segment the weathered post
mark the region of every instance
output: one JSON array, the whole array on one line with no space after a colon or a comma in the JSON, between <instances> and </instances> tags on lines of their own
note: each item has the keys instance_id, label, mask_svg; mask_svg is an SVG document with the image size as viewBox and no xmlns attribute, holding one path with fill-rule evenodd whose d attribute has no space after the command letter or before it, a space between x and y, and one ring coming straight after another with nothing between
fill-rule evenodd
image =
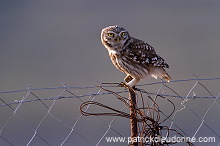
<instances>
[{"instance_id":1,"label":"weathered post","mask_svg":"<svg viewBox=\"0 0 220 146\"><path fill-rule=\"evenodd\" d=\"M136 95L134 90L130 88L128 88L129 92L130 102L130 113L131 117L130 122L131 136L132 142L131 142L130 146L138 146L138 142L133 141L133 140L137 138L138 134L137 122L136 115Z\"/></svg>"}]
</instances>

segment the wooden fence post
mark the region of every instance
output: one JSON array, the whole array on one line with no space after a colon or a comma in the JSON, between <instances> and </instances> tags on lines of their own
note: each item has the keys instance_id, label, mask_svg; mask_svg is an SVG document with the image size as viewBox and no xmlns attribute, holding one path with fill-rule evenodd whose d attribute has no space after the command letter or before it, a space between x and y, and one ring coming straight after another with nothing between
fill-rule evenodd
<instances>
[{"instance_id":1,"label":"wooden fence post","mask_svg":"<svg viewBox=\"0 0 220 146\"><path fill-rule=\"evenodd\" d=\"M134 90L129 88L128 87L129 92L130 102L130 113L131 117L130 121L131 137L132 140L136 139L138 135L137 121L136 116L136 95ZM132 146L138 146L138 142L131 141L133 142L129 145Z\"/></svg>"}]
</instances>

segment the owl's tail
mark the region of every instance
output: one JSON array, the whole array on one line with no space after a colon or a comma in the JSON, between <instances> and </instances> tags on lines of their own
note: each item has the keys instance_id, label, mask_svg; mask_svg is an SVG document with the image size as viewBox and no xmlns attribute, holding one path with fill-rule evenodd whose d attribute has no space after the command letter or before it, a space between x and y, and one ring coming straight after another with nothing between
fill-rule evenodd
<instances>
[{"instance_id":1,"label":"owl's tail","mask_svg":"<svg viewBox=\"0 0 220 146\"><path fill-rule=\"evenodd\" d=\"M171 79L171 78L165 70L164 68L156 67L151 67L149 71L150 76L156 79L158 78L158 77L163 79L167 81L168 83Z\"/></svg>"},{"instance_id":2,"label":"owl's tail","mask_svg":"<svg viewBox=\"0 0 220 146\"><path fill-rule=\"evenodd\" d=\"M164 73L161 75L163 79L167 81L168 82L170 82L171 78L168 73L167 74L165 70L164 69Z\"/></svg>"}]
</instances>

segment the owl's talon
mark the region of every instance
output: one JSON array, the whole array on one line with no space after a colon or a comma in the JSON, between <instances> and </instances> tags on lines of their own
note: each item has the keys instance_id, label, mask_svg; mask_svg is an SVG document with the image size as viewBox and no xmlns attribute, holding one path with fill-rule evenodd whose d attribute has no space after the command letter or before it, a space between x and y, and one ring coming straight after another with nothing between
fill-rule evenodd
<instances>
[{"instance_id":1,"label":"owl's talon","mask_svg":"<svg viewBox=\"0 0 220 146\"><path fill-rule=\"evenodd\" d=\"M117 85L120 87L125 87L126 88L127 87L126 83L122 82Z\"/></svg>"},{"instance_id":2,"label":"owl's talon","mask_svg":"<svg viewBox=\"0 0 220 146\"><path fill-rule=\"evenodd\" d=\"M139 89L134 86L132 88L125 83L124 82L120 82L122 83L118 84L119 87L123 87L127 89L130 89L137 90Z\"/></svg>"}]
</instances>

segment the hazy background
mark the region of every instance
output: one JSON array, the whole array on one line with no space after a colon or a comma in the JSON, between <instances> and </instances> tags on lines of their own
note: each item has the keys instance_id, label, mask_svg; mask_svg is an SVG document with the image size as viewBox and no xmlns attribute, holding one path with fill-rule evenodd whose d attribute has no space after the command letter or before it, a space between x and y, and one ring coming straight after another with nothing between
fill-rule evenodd
<instances>
[{"instance_id":1,"label":"hazy background","mask_svg":"<svg viewBox=\"0 0 220 146\"><path fill-rule=\"evenodd\" d=\"M181 1L171 0L167 1L115 0L108 1L102 0L0 0L0 65L1 69L0 78L0 91L8 91L12 90L25 89L30 85L34 88L54 87L61 86L60 82L65 83L69 86L93 86L98 84L97 81L108 82L121 82L125 75L116 69L112 64L109 58L107 51L101 43L100 38L101 30L105 27L111 25L118 25L122 26L128 30L132 36L144 40L154 47L159 55L163 57L170 66L171 70L168 72L174 80L181 79L195 78L193 74L199 75L199 78L206 78L219 77L220 73L219 64L220 60L219 56L220 52L220 0L195 0L191 1L187 0ZM215 94L219 92L218 83L209 86ZM152 79L146 79L142 83L157 81Z\"/></svg>"},{"instance_id":2,"label":"hazy background","mask_svg":"<svg viewBox=\"0 0 220 146\"><path fill-rule=\"evenodd\" d=\"M204 1L159 1L155 2L149 1L118 1L114 0L110 1L93 0L95 1L81 0L40 0L36 1L32 0L21 0L17 1L5 0L0 0L0 42L1 54L0 52L1 74L0 78L1 84L0 90L11 90L25 88L31 84L36 87L42 87L55 86L60 82L75 86L85 86L97 84L96 81L121 81L124 75L113 66L109 58L107 51L100 41L100 30L106 26L118 24L128 29L131 35L137 38L144 40L153 46L156 50L169 64L171 69L170 73L173 79L180 79L193 78L192 74L197 74L202 78L215 77L219 75L220 71L218 67L220 59L219 56L220 50L219 46L220 30L220 3L218 0Z\"/></svg>"}]
</instances>

